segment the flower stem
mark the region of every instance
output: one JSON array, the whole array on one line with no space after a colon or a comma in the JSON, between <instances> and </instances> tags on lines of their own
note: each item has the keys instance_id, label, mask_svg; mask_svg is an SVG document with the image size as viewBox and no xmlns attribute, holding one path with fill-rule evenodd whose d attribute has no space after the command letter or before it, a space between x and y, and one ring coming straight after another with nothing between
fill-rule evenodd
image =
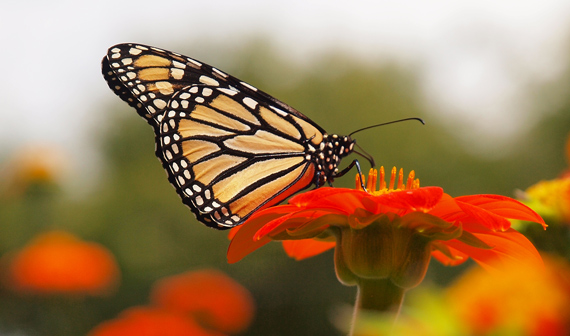
<instances>
[{"instance_id":1,"label":"flower stem","mask_svg":"<svg viewBox=\"0 0 570 336\"><path fill-rule=\"evenodd\" d=\"M405 289L397 286L388 279L359 279L358 284L357 297L354 310L350 336L358 336L358 331L359 327L363 322L360 315L361 312L384 313L392 313L395 319L399 312L405 293Z\"/></svg>"}]
</instances>

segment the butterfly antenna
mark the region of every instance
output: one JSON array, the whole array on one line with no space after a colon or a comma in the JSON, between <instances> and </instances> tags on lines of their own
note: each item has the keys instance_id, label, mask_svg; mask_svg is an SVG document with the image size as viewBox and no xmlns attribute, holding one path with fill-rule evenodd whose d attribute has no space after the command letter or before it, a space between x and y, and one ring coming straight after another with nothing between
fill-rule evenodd
<instances>
[{"instance_id":1,"label":"butterfly antenna","mask_svg":"<svg viewBox=\"0 0 570 336\"><path fill-rule=\"evenodd\" d=\"M392 121L378 124L373 125L362 128L354 131L347 136L351 136L354 134L368 129L386 125L402 122L406 121L415 120L420 122L424 125L425 125L425 121L424 123L423 119L416 117L412 117L410 118L406 118Z\"/></svg>"},{"instance_id":2,"label":"butterfly antenna","mask_svg":"<svg viewBox=\"0 0 570 336\"><path fill-rule=\"evenodd\" d=\"M375 167L375 163L374 158L361 147L356 143L355 144L355 145L361 152L355 150L354 153L355 153L363 157L369 161L371 166L371 168L373 168Z\"/></svg>"}]
</instances>

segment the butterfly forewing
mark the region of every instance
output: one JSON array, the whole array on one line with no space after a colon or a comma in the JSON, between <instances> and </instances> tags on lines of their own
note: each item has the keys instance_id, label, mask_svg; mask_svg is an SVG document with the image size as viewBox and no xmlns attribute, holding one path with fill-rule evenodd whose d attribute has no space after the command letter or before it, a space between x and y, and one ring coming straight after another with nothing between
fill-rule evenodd
<instances>
[{"instance_id":1,"label":"butterfly forewing","mask_svg":"<svg viewBox=\"0 0 570 336\"><path fill-rule=\"evenodd\" d=\"M139 44L121 44L110 48L102 63L103 73L110 88L153 126L156 136L156 154L161 161L170 181L185 204L191 208L198 220L211 227L226 228L242 224L254 211L279 202L316 181L318 185L333 177L340 158L352 150L352 139L345 137L341 144L336 134L330 141L323 129L295 109L250 85L211 66L182 55Z\"/></svg>"}]
</instances>

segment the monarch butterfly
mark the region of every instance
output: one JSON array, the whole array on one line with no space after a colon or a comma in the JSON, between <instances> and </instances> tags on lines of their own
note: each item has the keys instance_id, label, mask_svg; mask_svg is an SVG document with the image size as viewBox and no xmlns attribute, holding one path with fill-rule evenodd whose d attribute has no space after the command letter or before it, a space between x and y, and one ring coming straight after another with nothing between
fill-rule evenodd
<instances>
[{"instance_id":1,"label":"monarch butterfly","mask_svg":"<svg viewBox=\"0 0 570 336\"><path fill-rule=\"evenodd\" d=\"M112 46L102 61L102 72L110 88L137 111L154 129L156 140L155 154L161 161L170 181L183 201L203 224L218 229L227 229L243 223L250 215L261 208L276 204L295 193L314 184L318 187L343 174L355 164L356 160L340 173L337 168L341 159L352 152L356 142L350 137L328 134L318 125L297 110L248 84L211 66L180 54L145 45L128 43Z\"/></svg>"}]
</instances>

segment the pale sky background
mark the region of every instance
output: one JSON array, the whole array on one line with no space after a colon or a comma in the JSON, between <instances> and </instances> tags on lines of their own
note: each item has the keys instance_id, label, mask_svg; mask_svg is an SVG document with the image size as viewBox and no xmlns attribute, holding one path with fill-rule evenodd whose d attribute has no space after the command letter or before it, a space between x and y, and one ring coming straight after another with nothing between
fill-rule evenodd
<instances>
[{"instance_id":1,"label":"pale sky background","mask_svg":"<svg viewBox=\"0 0 570 336\"><path fill-rule=\"evenodd\" d=\"M103 0L95 2L68 0L38 1L4 0L0 6L0 72L2 76L0 83L0 157L28 143L52 143L63 148L72 157L78 157L90 142L92 124L101 122L100 110L105 101L115 99L100 74L100 61L109 46L121 42L140 42L167 49L200 41L239 44L254 36L265 37L274 44L278 52L299 62L308 61L327 50L343 50L367 61L397 60L420 69L420 78L425 97L438 119L455 124L465 143L477 138L481 150L507 142L529 126L537 117L531 114L525 100L531 82L545 83L555 79L565 70L570 28L570 0L523 1L453 0L350 1L299 1L295 0L203 1L115 1ZM199 52L187 56L197 57Z\"/></svg>"}]
</instances>

